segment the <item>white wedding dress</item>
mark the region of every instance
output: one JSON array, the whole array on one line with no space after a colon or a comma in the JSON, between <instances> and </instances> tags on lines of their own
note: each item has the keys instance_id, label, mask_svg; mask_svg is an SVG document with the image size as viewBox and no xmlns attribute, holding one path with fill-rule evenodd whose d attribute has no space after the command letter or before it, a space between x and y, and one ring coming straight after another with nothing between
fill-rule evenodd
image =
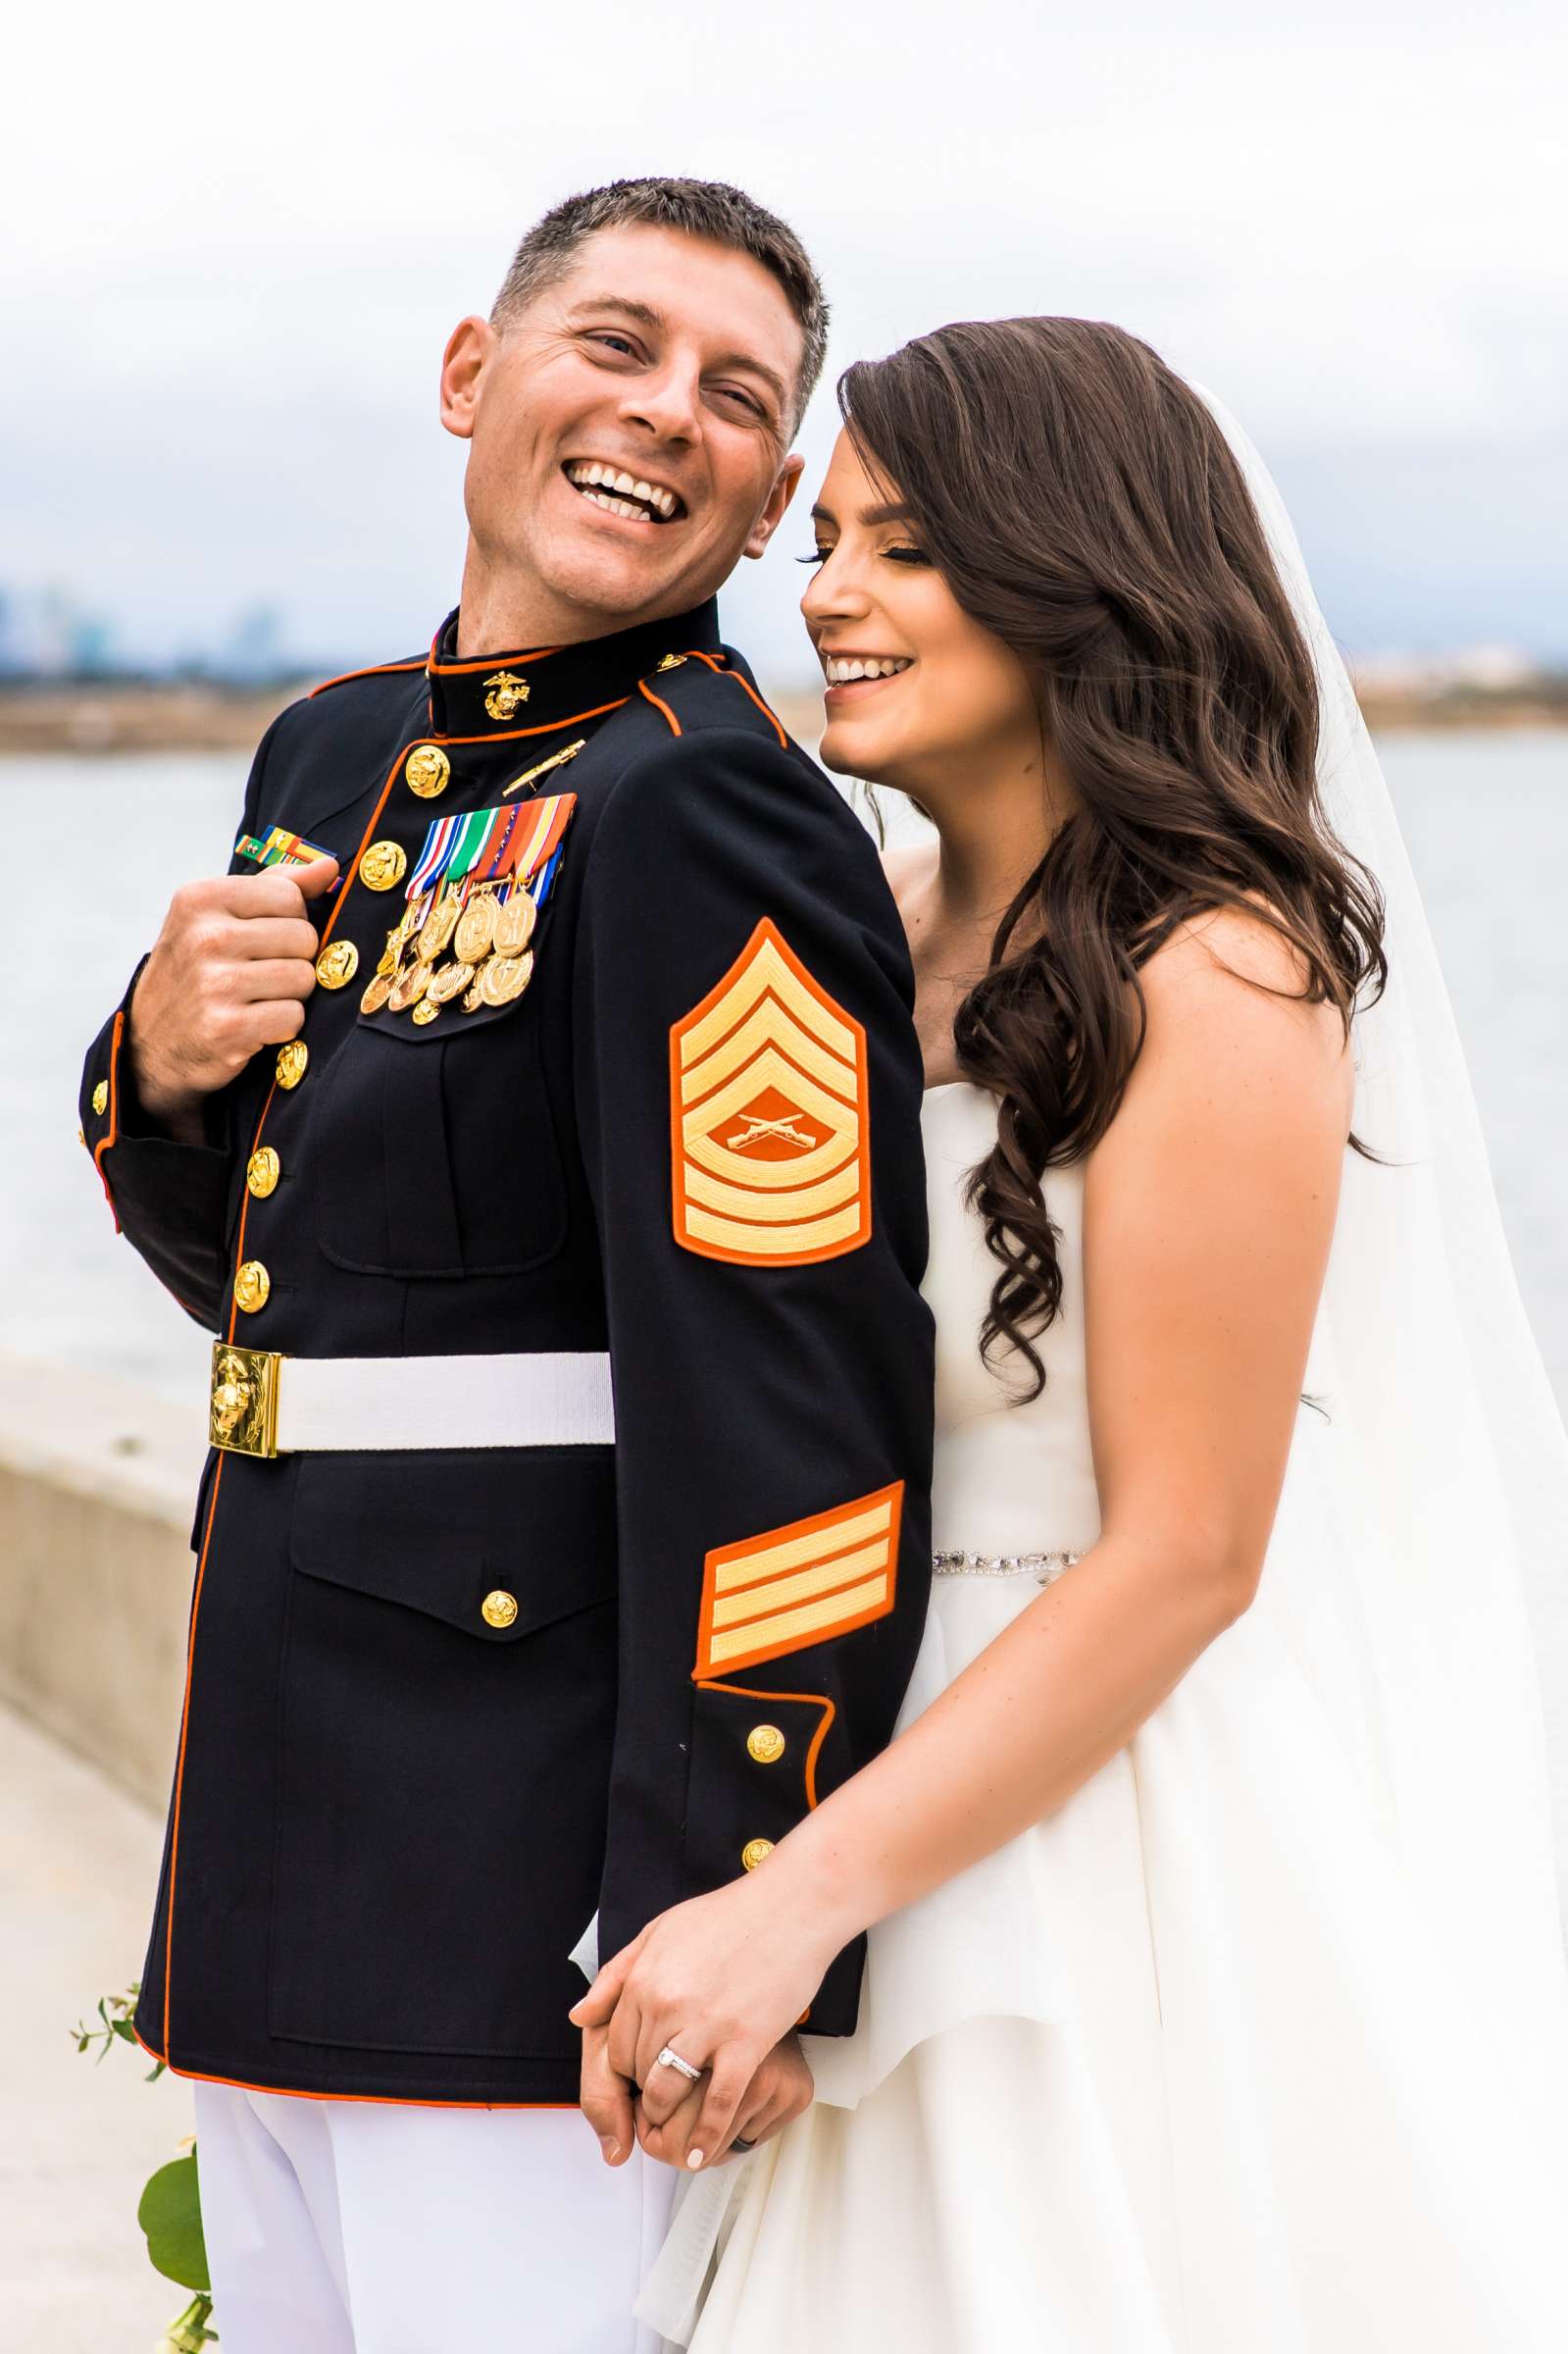
<instances>
[{"instance_id":1,"label":"white wedding dress","mask_svg":"<svg viewBox=\"0 0 1568 2354\"><path fill-rule=\"evenodd\" d=\"M757 2155L695 2183L639 2310L698 2354L1544 2354L1568 2347L1559 2049L1520 2048L1504 2011L1478 2008L1401 1866L1398 1827L1381 1758L1383 1698L1365 1659L1351 1549L1336 1522L1335 1421L1303 1406L1260 1594L1116 1758L1049 1818L872 1932L859 2029L850 2040L807 2039L818 2103ZM901 1724L921 1712L1098 1531L1083 1353L1082 1170L1048 1171L1044 1198L1060 1232L1064 1306L1040 1343L1048 1383L1039 1400L1014 1407L976 1347L994 1268L962 1188L994 1135L991 1099L963 1082L931 1090L924 1107L937 1359L934 1603ZM1321 1322L1305 1388L1332 1411L1339 1382Z\"/></svg>"},{"instance_id":2,"label":"white wedding dress","mask_svg":"<svg viewBox=\"0 0 1568 2354\"><path fill-rule=\"evenodd\" d=\"M1275 486L1241 429L1204 392L1243 470L1319 676L1318 791L1327 822L1386 894L1390 987L1355 1015L1356 1131L1382 1157L1349 1155L1286 1480L1257 1597L1096 1777L1022 1837L871 1931L859 2028L849 2040L808 2039L818 2102L756 2155L692 2179L637 2312L701 2354L1564 2354L1568 2339L1568 1982L1554 1883L1542 1704L1520 1570L1568 1570L1568 1444L1518 1297L1454 1022L1380 766ZM937 1366L934 1602L902 1722L919 1714L1098 1531L1083 1342L1082 1170L1045 1174L1066 1286L1062 1311L1040 1341L1048 1386L1021 1407L977 1356L994 1267L963 1185L994 1135L991 1099L963 1082L931 1090L924 1106Z\"/></svg>"}]
</instances>

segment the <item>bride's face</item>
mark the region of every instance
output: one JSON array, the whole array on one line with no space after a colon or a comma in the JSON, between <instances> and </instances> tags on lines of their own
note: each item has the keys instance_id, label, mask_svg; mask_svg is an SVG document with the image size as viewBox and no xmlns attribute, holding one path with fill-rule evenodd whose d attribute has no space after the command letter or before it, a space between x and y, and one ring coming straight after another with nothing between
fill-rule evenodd
<instances>
[{"instance_id":1,"label":"bride's face","mask_svg":"<svg viewBox=\"0 0 1568 2354\"><path fill-rule=\"evenodd\" d=\"M847 432L841 432L813 514L819 561L800 609L827 679L821 757L828 768L927 797L956 766L1038 755L1038 719L1027 673L1012 650L965 613L922 548L894 489L870 478Z\"/></svg>"}]
</instances>

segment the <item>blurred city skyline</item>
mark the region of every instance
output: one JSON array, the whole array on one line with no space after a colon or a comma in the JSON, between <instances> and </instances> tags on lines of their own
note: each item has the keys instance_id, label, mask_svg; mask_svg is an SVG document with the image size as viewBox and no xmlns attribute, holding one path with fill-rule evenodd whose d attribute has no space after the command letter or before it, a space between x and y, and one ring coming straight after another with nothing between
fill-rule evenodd
<instances>
[{"instance_id":1,"label":"blurred city skyline","mask_svg":"<svg viewBox=\"0 0 1568 2354\"><path fill-rule=\"evenodd\" d=\"M1479 24L1446 0L1388 7L1325 0L1307 23L1225 0L1193 0L1179 22L1145 0L1067 23L980 0L959 18L929 0L853 17L808 0L787 21L669 25L592 0L558 26L481 0L441 30L405 1L336 14L279 0L261 25L173 2L142 20L91 3L68 19L32 12L13 35L14 87L60 101L16 108L1 164L17 232L0 255L0 302L16 360L0 379L0 658L101 667L207 667L245 676L371 661L421 647L458 591L462 452L434 421L438 354L458 316L487 307L520 230L570 188L643 170L735 179L795 223L820 262L835 311L829 376L800 435L811 483L832 447L834 372L951 317L1042 309L1117 319L1227 400L1262 446L1291 506L1333 627L1351 656L1427 658L1479 647L1559 665L1568 659L1568 263L1562 248L1561 118L1568 45L1545 7L1503 0ZM726 629L777 679L808 673L791 557L808 544L803 502L761 566L745 566L724 599Z\"/></svg>"}]
</instances>

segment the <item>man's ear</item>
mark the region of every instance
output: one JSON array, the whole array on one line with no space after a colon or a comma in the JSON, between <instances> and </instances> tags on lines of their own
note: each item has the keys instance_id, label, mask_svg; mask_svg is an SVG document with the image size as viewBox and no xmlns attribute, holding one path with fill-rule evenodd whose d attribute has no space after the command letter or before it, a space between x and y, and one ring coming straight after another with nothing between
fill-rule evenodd
<instances>
[{"instance_id":1,"label":"man's ear","mask_svg":"<svg viewBox=\"0 0 1568 2354\"><path fill-rule=\"evenodd\" d=\"M458 437L472 437L481 376L499 339L491 323L474 314L462 320L447 342L441 370L439 413L443 428Z\"/></svg>"},{"instance_id":2,"label":"man's ear","mask_svg":"<svg viewBox=\"0 0 1568 2354\"><path fill-rule=\"evenodd\" d=\"M775 482L767 502L744 545L743 555L755 559L761 556L795 493L804 470L804 458L795 452L786 458Z\"/></svg>"}]
</instances>

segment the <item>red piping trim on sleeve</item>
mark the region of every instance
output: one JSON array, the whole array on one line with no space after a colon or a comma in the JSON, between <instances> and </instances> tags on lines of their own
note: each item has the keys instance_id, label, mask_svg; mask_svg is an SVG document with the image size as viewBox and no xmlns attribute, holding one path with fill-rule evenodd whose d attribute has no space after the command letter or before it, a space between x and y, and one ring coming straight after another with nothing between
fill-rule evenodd
<instances>
[{"instance_id":1,"label":"red piping trim on sleeve","mask_svg":"<svg viewBox=\"0 0 1568 2354\"><path fill-rule=\"evenodd\" d=\"M701 1681L697 1686L698 1690L722 1692L762 1701L788 1701L821 1707L824 1714L808 1750L804 1770L804 1777L808 1808L814 1811L818 1804L815 1775L820 1751L836 1714L835 1703L829 1697L821 1694L764 1691L717 1681Z\"/></svg>"},{"instance_id":2,"label":"red piping trim on sleeve","mask_svg":"<svg viewBox=\"0 0 1568 2354\"><path fill-rule=\"evenodd\" d=\"M114 1219L117 1235L122 1229L108 1177L103 1166L103 1156L116 1143L118 1135L118 1060L125 1028L125 1011L122 1007L116 1013L110 1045L108 1125L93 1153L94 1163Z\"/></svg>"}]
</instances>

